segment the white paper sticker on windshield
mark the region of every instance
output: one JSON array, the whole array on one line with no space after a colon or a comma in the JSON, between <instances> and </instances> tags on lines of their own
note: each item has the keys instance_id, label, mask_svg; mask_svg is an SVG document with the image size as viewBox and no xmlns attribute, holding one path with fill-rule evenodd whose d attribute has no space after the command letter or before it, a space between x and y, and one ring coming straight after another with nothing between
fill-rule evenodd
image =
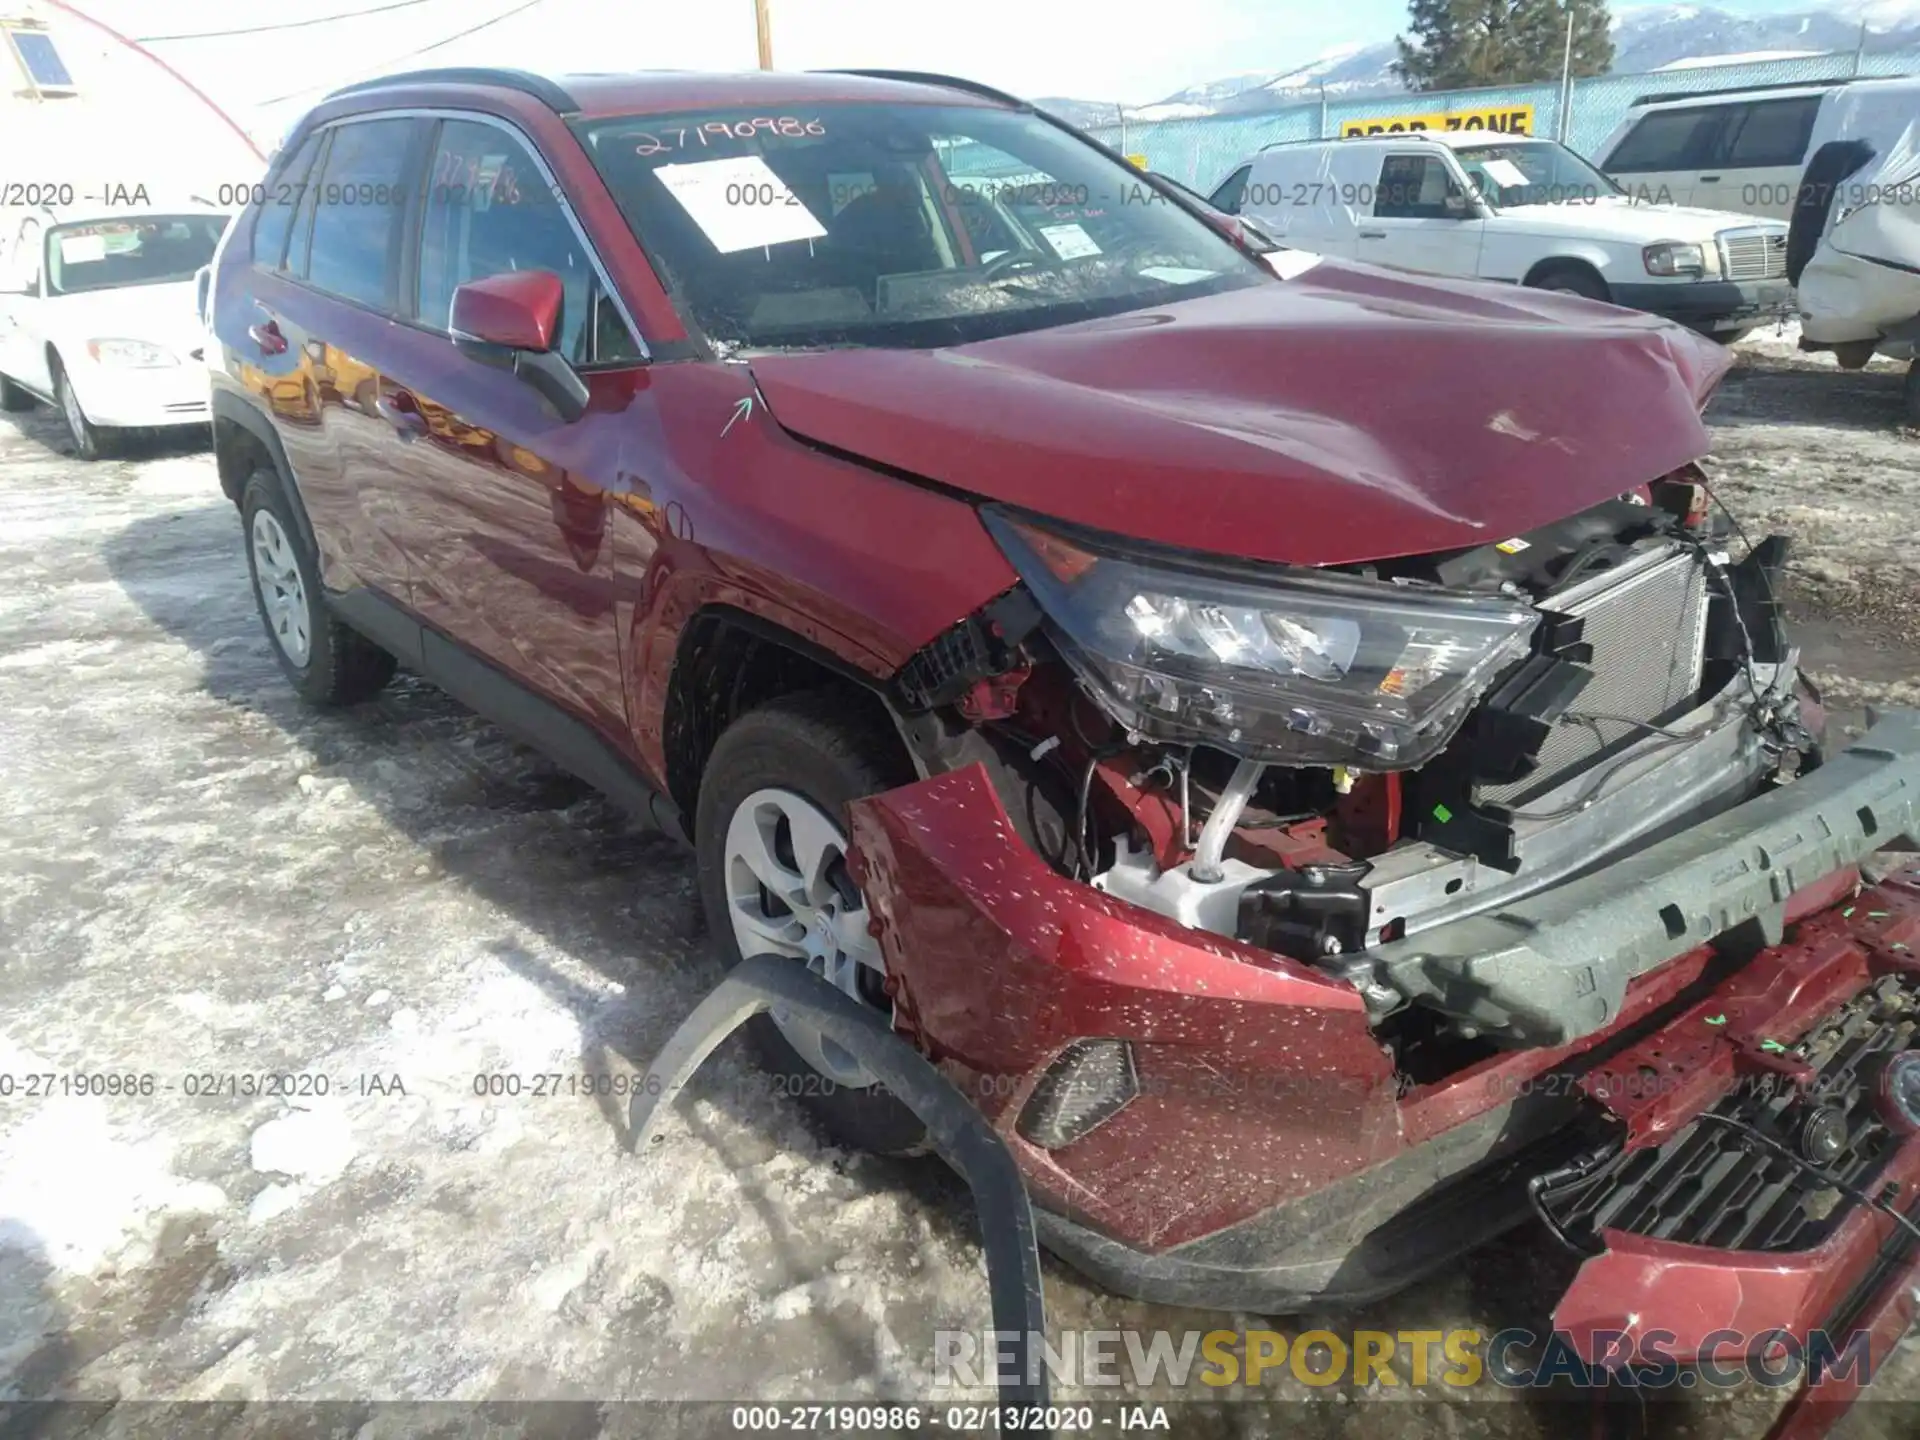
<instances>
[{"instance_id":1,"label":"white paper sticker on windshield","mask_svg":"<svg viewBox=\"0 0 1920 1440\"><path fill-rule=\"evenodd\" d=\"M728 253L797 240L823 238L828 232L759 155L659 166L655 173L719 252Z\"/></svg>"},{"instance_id":2,"label":"white paper sticker on windshield","mask_svg":"<svg viewBox=\"0 0 1920 1440\"><path fill-rule=\"evenodd\" d=\"M1322 257L1317 253L1295 249L1282 249L1265 254L1261 257L1280 279L1291 279L1313 268L1321 262Z\"/></svg>"},{"instance_id":3,"label":"white paper sticker on windshield","mask_svg":"<svg viewBox=\"0 0 1920 1440\"><path fill-rule=\"evenodd\" d=\"M79 264L95 262L104 259L107 251L106 238L102 233L60 236L61 259L68 264Z\"/></svg>"},{"instance_id":4,"label":"white paper sticker on windshield","mask_svg":"<svg viewBox=\"0 0 1920 1440\"><path fill-rule=\"evenodd\" d=\"M1102 254L1100 248L1078 223L1067 223L1040 227L1039 232L1061 259L1069 260Z\"/></svg>"},{"instance_id":5,"label":"white paper sticker on windshield","mask_svg":"<svg viewBox=\"0 0 1920 1440\"><path fill-rule=\"evenodd\" d=\"M1167 266L1150 266L1141 268L1139 273L1145 277L1162 281L1171 284L1185 284L1211 278L1217 275L1218 271L1191 267Z\"/></svg>"},{"instance_id":6,"label":"white paper sticker on windshield","mask_svg":"<svg viewBox=\"0 0 1920 1440\"><path fill-rule=\"evenodd\" d=\"M1494 158L1478 166L1487 177L1502 188L1524 188L1532 183L1528 176L1511 160L1504 158Z\"/></svg>"}]
</instances>

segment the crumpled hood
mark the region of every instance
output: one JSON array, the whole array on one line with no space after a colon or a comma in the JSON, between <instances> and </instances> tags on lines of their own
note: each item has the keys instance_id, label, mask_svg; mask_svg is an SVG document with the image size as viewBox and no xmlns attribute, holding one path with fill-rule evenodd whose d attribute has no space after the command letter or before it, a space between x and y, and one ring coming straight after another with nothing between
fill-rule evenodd
<instances>
[{"instance_id":1,"label":"crumpled hood","mask_svg":"<svg viewBox=\"0 0 1920 1440\"><path fill-rule=\"evenodd\" d=\"M1299 278L1099 320L938 350L850 350L756 356L751 368L774 418L796 436L960 490L1113 533L1258 561L1328 565L1469 546L1514 536L1652 480L1704 455L1710 443L1698 412L1730 363L1720 346L1659 319L1591 302L1513 287L1437 281L1363 265L1324 261Z\"/></svg>"}]
</instances>

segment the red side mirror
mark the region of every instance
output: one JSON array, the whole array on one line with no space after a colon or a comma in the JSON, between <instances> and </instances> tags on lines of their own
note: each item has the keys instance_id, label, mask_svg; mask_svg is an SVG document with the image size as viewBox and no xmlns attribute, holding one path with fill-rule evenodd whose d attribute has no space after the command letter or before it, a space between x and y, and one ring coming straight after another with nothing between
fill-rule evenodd
<instances>
[{"instance_id":1,"label":"red side mirror","mask_svg":"<svg viewBox=\"0 0 1920 1440\"><path fill-rule=\"evenodd\" d=\"M517 351L550 352L558 335L564 290L561 278L549 271L530 270L499 273L458 286L453 293L449 326L456 340L471 339Z\"/></svg>"}]
</instances>

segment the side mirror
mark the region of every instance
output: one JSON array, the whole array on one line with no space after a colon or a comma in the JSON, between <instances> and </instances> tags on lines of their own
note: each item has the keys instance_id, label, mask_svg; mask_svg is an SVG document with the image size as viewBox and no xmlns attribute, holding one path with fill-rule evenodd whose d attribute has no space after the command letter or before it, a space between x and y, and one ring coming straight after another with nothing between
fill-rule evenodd
<instances>
[{"instance_id":1,"label":"side mirror","mask_svg":"<svg viewBox=\"0 0 1920 1440\"><path fill-rule=\"evenodd\" d=\"M1473 212L1472 204L1467 195L1456 191L1448 191L1443 200L1443 208L1447 217L1460 219L1469 218Z\"/></svg>"},{"instance_id":2,"label":"side mirror","mask_svg":"<svg viewBox=\"0 0 1920 1440\"><path fill-rule=\"evenodd\" d=\"M585 413L590 396L583 378L553 347L559 335L565 291L561 278L549 271L507 271L458 286L452 297L449 327L455 348L470 359L515 373L551 404L562 420L571 422Z\"/></svg>"}]
</instances>

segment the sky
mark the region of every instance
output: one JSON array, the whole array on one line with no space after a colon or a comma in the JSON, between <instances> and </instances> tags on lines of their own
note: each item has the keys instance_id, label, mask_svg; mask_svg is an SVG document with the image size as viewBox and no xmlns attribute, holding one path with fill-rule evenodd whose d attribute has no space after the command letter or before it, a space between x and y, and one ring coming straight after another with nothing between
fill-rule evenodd
<instances>
[{"instance_id":1,"label":"sky","mask_svg":"<svg viewBox=\"0 0 1920 1440\"><path fill-rule=\"evenodd\" d=\"M181 69L252 130L276 134L331 87L393 69L432 65L511 64L546 72L633 68L744 69L756 65L752 0L282 0L69 0L75 7L137 39ZM1150 103L1193 83L1244 73L1286 69L1340 46L1384 41L1406 25L1406 0L972 0L962 7L919 0L770 0L775 66L784 69L865 66L934 70L966 76L1019 93ZM358 19L223 38L165 39L185 33L269 25L390 6ZM1716 0L1716 7L1742 13L1809 7L1820 0ZM497 16L508 18L425 54L409 54Z\"/></svg>"}]
</instances>

